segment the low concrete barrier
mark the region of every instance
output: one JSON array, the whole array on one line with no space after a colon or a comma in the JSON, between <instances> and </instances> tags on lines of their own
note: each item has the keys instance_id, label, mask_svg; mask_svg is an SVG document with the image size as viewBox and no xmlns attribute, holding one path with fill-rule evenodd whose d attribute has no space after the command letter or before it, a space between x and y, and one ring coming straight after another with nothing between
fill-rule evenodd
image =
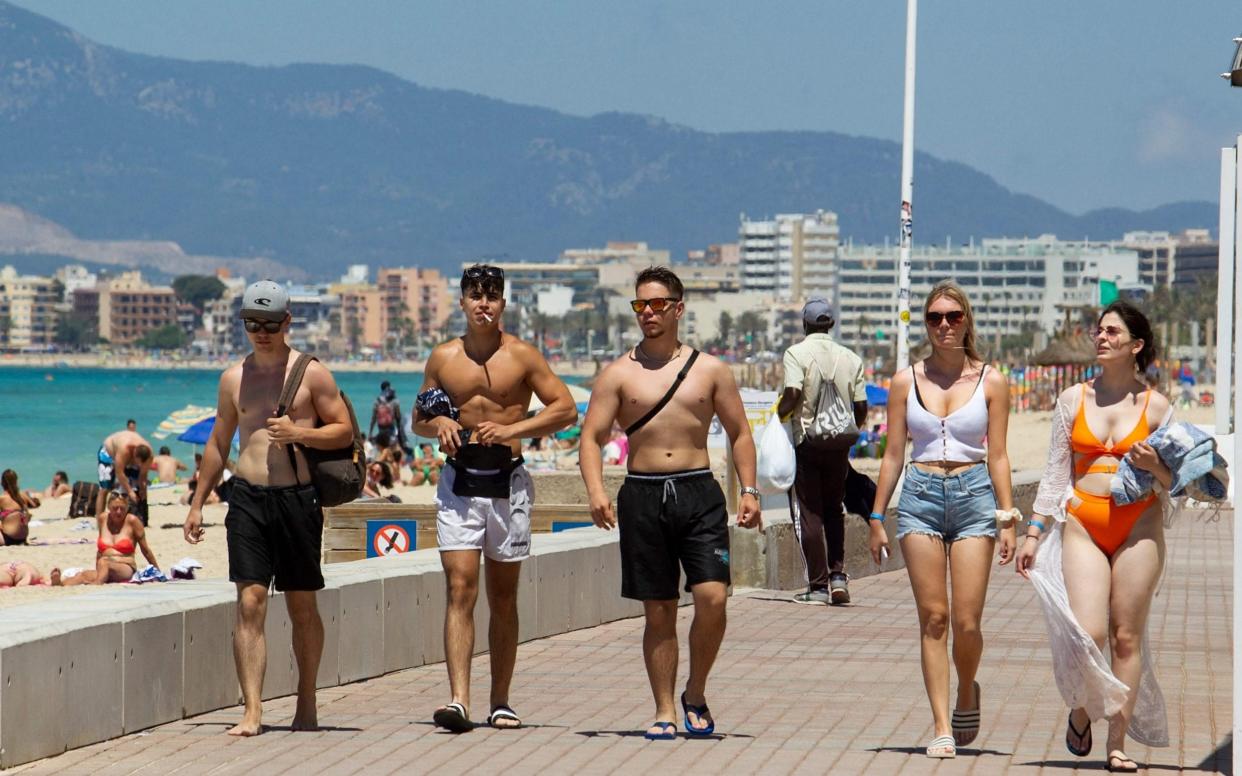
<instances>
[{"instance_id":1,"label":"low concrete barrier","mask_svg":"<svg viewBox=\"0 0 1242 776\"><path fill-rule=\"evenodd\" d=\"M0 621L0 768L6 768L188 716L239 703L231 646L235 609L235 586L225 581L202 580L139 587L111 586L86 594L6 609ZM325 628L325 647L317 685L328 687L443 660L444 579L436 550L426 550L393 557L324 565L326 588L317 596ZM620 562L616 533L586 528L534 536L531 558L525 562L519 594L520 641L524 642L642 614L641 604L620 598ZM789 589L805 585L800 551L787 513L766 515L763 532L731 529L734 585ZM291 627L281 594L271 596L267 616L268 664L263 697L290 695L296 687L296 669L290 641ZM861 520L847 519L847 569L854 577L875 573L866 554L866 527ZM485 595L480 595L476 616L476 649L485 652L488 615ZM1015 476L1015 497L1026 514L1038 478ZM899 547L893 542L888 570L902 566Z\"/></svg>"},{"instance_id":2,"label":"low concrete barrier","mask_svg":"<svg viewBox=\"0 0 1242 776\"><path fill-rule=\"evenodd\" d=\"M804 589L807 583L804 561L788 508L774 509L764 509L762 532L730 526L730 534L734 586L784 590ZM889 539L889 558L883 569L876 567L870 557L868 545L869 529L865 517L860 515L847 515L845 527L845 569L853 579L887 571L904 568L904 558L896 538L896 505L900 494L899 490L894 493L885 523ZM1025 515L1029 517L1039 481L1039 472L1015 472L1012 477L1014 505ZM1024 524L1018 526L1019 535L1024 532Z\"/></svg>"}]
</instances>

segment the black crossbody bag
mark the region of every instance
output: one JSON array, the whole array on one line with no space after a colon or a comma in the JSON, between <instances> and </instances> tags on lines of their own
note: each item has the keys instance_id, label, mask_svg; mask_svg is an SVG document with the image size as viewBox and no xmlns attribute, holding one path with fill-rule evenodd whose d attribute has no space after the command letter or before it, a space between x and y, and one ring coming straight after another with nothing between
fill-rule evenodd
<instances>
[{"instance_id":1,"label":"black crossbody bag","mask_svg":"<svg viewBox=\"0 0 1242 776\"><path fill-rule=\"evenodd\" d=\"M684 366L679 372L669 389L655 406L638 420L625 429L627 437L632 435L643 427L657 415L668 403L673 397L687 375L699 355L698 349L693 349L691 354Z\"/></svg>"}]
</instances>

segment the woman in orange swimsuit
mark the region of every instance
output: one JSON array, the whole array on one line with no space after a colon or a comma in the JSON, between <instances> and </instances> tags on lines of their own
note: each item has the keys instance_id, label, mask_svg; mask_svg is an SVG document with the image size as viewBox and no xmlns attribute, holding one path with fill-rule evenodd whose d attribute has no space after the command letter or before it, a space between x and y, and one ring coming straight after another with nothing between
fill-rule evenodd
<instances>
[{"instance_id":1,"label":"woman in orange swimsuit","mask_svg":"<svg viewBox=\"0 0 1242 776\"><path fill-rule=\"evenodd\" d=\"M1031 522L1017 556L1017 572L1035 580L1049 621L1058 685L1072 709L1067 723L1066 746L1073 755L1086 756L1092 748L1091 720L1105 715L1109 720L1107 768L1111 771L1134 772L1138 765L1124 753L1127 730L1158 731L1163 723L1162 703L1145 703L1137 726L1132 726L1141 677L1144 673L1142 647L1149 607L1163 567L1165 552L1161 503L1155 494L1128 506L1116 505L1110 495L1110 483L1123 456L1150 473L1167 490L1172 474L1145 439L1169 414L1169 401L1146 386L1139 377L1155 357L1154 338L1148 319L1132 305L1119 301L1105 307L1094 334L1100 371L1095 379L1067 389L1059 399L1049 454L1049 465L1042 479ZM1072 621L1065 629L1054 628L1058 598L1046 577L1058 568ZM1073 640L1078 632L1095 644L1094 654L1085 654ZM1065 514L1064 526L1056 526L1049 517L1057 517L1063 502ZM1044 544L1060 558L1039 554L1040 569L1034 563ZM1060 528L1041 542L1045 526ZM1144 743L1160 745L1157 732ZM1111 652L1111 673L1102 655Z\"/></svg>"},{"instance_id":2,"label":"woman in orange swimsuit","mask_svg":"<svg viewBox=\"0 0 1242 776\"><path fill-rule=\"evenodd\" d=\"M148 562L158 568L158 562L147 542L141 519L136 515L129 513L129 501L123 492L113 491L108 495L106 512L98 517L98 528L96 568L63 580L62 585L94 584L99 585L111 582L129 582L136 571L136 550L140 549Z\"/></svg>"}]
</instances>

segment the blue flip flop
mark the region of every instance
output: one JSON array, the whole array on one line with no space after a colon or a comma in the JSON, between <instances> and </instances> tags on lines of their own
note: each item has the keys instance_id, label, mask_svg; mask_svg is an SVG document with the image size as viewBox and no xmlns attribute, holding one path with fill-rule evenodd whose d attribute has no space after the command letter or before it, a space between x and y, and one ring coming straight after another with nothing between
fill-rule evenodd
<instances>
[{"instance_id":1,"label":"blue flip flop","mask_svg":"<svg viewBox=\"0 0 1242 776\"><path fill-rule=\"evenodd\" d=\"M644 738L648 740L675 740L676 736L676 726L674 722L657 721L653 723L652 727L660 727L661 733L653 733L649 730L644 734Z\"/></svg>"},{"instance_id":2,"label":"blue flip flop","mask_svg":"<svg viewBox=\"0 0 1242 776\"><path fill-rule=\"evenodd\" d=\"M683 708L683 712L685 716L685 728L689 736L703 737L712 735L715 729L714 720L711 720L705 728L697 728L691 725L689 714L692 712L697 714L701 722L710 712L707 705L696 706L687 703L684 691L680 699Z\"/></svg>"}]
</instances>

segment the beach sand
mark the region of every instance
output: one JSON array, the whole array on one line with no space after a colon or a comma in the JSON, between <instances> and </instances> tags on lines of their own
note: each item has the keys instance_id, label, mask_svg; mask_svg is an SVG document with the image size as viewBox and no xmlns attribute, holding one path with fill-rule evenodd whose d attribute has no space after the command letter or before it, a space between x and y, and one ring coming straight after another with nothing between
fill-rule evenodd
<instances>
[{"instance_id":1,"label":"beach sand","mask_svg":"<svg viewBox=\"0 0 1242 776\"><path fill-rule=\"evenodd\" d=\"M186 488L182 485L150 491L150 523L147 540L164 570L186 557L194 558L204 566L197 573L199 578L228 578L227 554L223 521L228 506L221 504L208 506L203 510L207 533L204 541L196 546L184 542L181 527L188 508L177 503ZM68 497L42 504L34 513L34 520L42 522L30 530L31 540L59 541L85 538L87 543L38 546L0 547L0 564L19 559L31 562L45 575L53 566L94 568L96 531L93 518L88 520L89 530L73 530L83 519L66 520L69 502ZM1046 459L1051 411L1011 415L1008 433L1010 461L1014 471L1042 470ZM67 588L40 587L0 589L0 607L29 603L52 596L87 594L96 587L83 585ZM393 491L406 503L432 503L435 488L402 486ZM1210 425L1214 418L1212 407L1202 407L1178 412L1178 420ZM874 459L855 459L855 468L874 477L878 473L879 461ZM136 585L112 585L112 588L138 589ZM139 557L140 567L146 563Z\"/></svg>"},{"instance_id":2,"label":"beach sand","mask_svg":"<svg viewBox=\"0 0 1242 776\"><path fill-rule=\"evenodd\" d=\"M187 489L184 483L169 488L149 490L149 523L146 539L164 572L183 558L194 558L204 567L196 571L197 578L228 579L228 570L224 523L227 504L207 505L203 510L206 533L204 540L196 545L186 544L181 527L189 508L177 502ZM97 531L94 518L66 519L70 498L46 501L33 512L29 540L57 542L53 544L29 546L0 546L0 563L22 560L33 564L46 576L53 566L61 568L76 567L93 569L95 565ZM54 596L85 594L96 588L90 584L65 588L42 586L0 589L0 608L28 603ZM391 490L406 503L431 503L435 494L432 486L402 486ZM140 569L147 564L139 550L136 558ZM108 588L138 589L139 585L114 585ZM74 530L83 520L90 530ZM84 539L86 543L64 544L59 542Z\"/></svg>"}]
</instances>

